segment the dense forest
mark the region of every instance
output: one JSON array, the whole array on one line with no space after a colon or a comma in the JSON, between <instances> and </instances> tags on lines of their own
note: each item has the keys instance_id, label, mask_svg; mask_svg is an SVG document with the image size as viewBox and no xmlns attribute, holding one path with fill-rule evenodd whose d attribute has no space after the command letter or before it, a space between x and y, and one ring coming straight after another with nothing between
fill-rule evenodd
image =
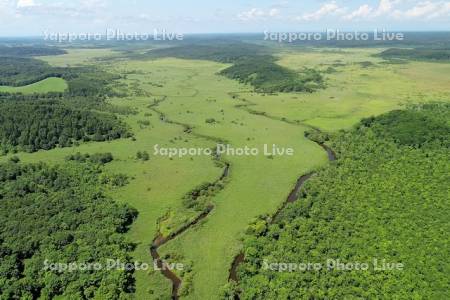
<instances>
[{"instance_id":1,"label":"dense forest","mask_svg":"<svg viewBox=\"0 0 450 300\"><path fill-rule=\"evenodd\" d=\"M380 116L363 119L360 126L369 127L379 138L391 140L400 145L411 146L417 148L423 147L430 143L436 143L445 147L450 147L450 129L448 121L450 120L450 114L445 105L443 109L436 109L436 105L424 104L419 109L401 110L395 110Z\"/></svg>"},{"instance_id":2,"label":"dense forest","mask_svg":"<svg viewBox=\"0 0 450 300\"><path fill-rule=\"evenodd\" d=\"M134 247L122 236L138 213L126 205L119 205L103 194L103 185L122 186L128 182L127 176L120 174L111 175L102 174L100 166L114 160L111 153L79 154L68 157L64 165L51 167L44 164L21 164L16 156L9 161L0 165L0 257L0 299L52 299L60 295L74 299L129 299L134 289L133 269L107 269L108 260L118 260L123 264L131 261L129 253ZM117 109L106 102L107 96L116 95L110 84L119 77L94 67L59 68L26 56L63 54L65 51L56 52L20 47L10 53L1 47L0 55L0 84L14 86L27 85L49 77L61 77L67 81L69 88L63 93L34 94L30 95L0 93L0 149L3 154L9 152L47 150L57 147L66 147L89 141L106 141L130 136L128 129L120 119L112 113L132 113L132 111ZM68 262L81 267L74 270L57 269ZM85 265L91 266L86 270L82 270ZM99 263L103 268L97 269Z\"/></svg>"},{"instance_id":3,"label":"dense forest","mask_svg":"<svg viewBox=\"0 0 450 300\"><path fill-rule=\"evenodd\" d=\"M39 56L60 55L68 53L64 50L56 47L40 46L36 45L20 46L12 46L0 45L0 56L11 56L26 57Z\"/></svg>"},{"instance_id":4,"label":"dense forest","mask_svg":"<svg viewBox=\"0 0 450 300\"><path fill-rule=\"evenodd\" d=\"M69 68L65 68L62 76L68 83L68 87L67 96L71 97L78 96L86 97L89 96L107 96L111 97L119 95L113 88L115 81L121 78L120 75L109 73L99 68L93 67L73 67Z\"/></svg>"},{"instance_id":5,"label":"dense forest","mask_svg":"<svg viewBox=\"0 0 450 300\"><path fill-rule=\"evenodd\" d=\"M194 44L175 47L156 49L148 52L147 56L152 58L171 57L186 59L193 59L210 60L223 63L230 63L234 65L220 72L220 74L239 81L253 86L257 92L271 93L282 92L312 92L320 88L324 87L324 80L322 75L318 71L311 69L306 69L298 73L281 66L276 63L276 58L272 56L270 48L255 44L241 43L233 43L231 42L218 45L210 45Z\"/></svg>"},{"instance_id":6,"label":"dense forest","mask_svg":"<svg viewBox=\"0 0 450 300\"><path fill-rule=\"evenodd\" d=\"M9 57L0 57L0 85L17 86L21 86L31 84L49 77L62 77L63 73L61 69L52 67L43 61L31 58Z\"/></svg>"},{"instance_id":7,"label":"dense forest","mask_svg":"<svg viewBox=\"0 0 450 300\"><path fill-rule=\"evenodd\" d=\"M230 42L222 42L224 43L212 44L191 44L173 47L156 49L149 51L146 55L151 58L173 57L183 59L188 59L207 60L225 63L233 63L237 61L257 55L269 54L270 50L262 46L254 44Z\"/></svg>"},{"instance_id":8,"label":"dense forest","mask_svg":"<svg viewBox=\"0 0 450 300\"><path fill-rule=\"evenodd\" d=\"M379 54L382 58L389 59L399 59L420 60L443 61L450 61L450 48L439 48L435 49L431 48L426 48L404 49L392 48L384 51Z\"/></svg>"},{"instance_id":9,"label":"dense forest","mask_svg":"<svg viewBox=\"0 0 450 300\"><path fill-rule=\"evenodd\" d=\"M68 83L69 88L66 92L66 96L95 96L102 95L113 96L117 94L111 88L111 83L121 76L108 73L96 67L69 67L65 68L59 67L53 67L43 61L34 58L20 57L2 57L0 52L0 85L17 86L22 86L34 83L50 77L59 77L65 79Z\"/></svg>"},{"instance_id":10,"label":"dense forest","mask_svg":"<svg viewBox=\"0 0 450 300\"><path fill-rule=\"evenodd\" d=\"M317 71L313 69L306 69L300 73L295 72L276 64L275 59L270 56L254 56L256 57L243 59L235 62L234 65L222 71L220 74L247 84L251 84L257 92L265 92L269 93L276 92L312 92L320 88L324 87L324 80L321 74Z\"/></svg>"},{"instance_id":11,"label":"dense forest","mask_svg":"<svg viewBox=\"0 0 450 300\"><path fill-rule=\"evenodd\" d=\"M106 141L130 136L126 126L113 114L74 108L56 101L41 101L37 102L21 101L6 101L0 104L0 148L3 152L16 151L18 150L22 151L33 152L41 149L48 150L57 147L67 147L78 141Z\"/></svg>"},{"instance_id":12,"label":"dense forest","mask_svg":"<svg viewBox=\"0 0 450 300\"><path fill-rule=\"evenodd\" d=\"M450 164L449 137L450 104L430 104L410 108L404 111L394 111L379 117L365 119L355 129L334 135L328 142L338 154L338 161L320 171L307 182L298 201L288 206L275 221L263 215L250 225L244 246L245 260L239 271L240 284L235 291L241 293L240 299L450 299L448 250L450 226L449 200ZM350 269L336 265L337 260L344 264L350 263ZM361 265L365 270L355 268L357 262ZM285 265L273 265L277 263L291 264L289 268ZM388 268L402 264L402 268ZM308 263L320 265L307 267Z\"/></svg>"},{"instance_id":13,"label":"dense forest","mask_svg":"<svg viewBox=\"0 0 450 300\"><path fill-rule=\"evenodd\" d=\"M101 172L98 167L88 164L71 164L67 163L63 166L50 167L44 164L21 164L17 159L0 165L0 257L0 299L52 299L61 294L69 299L127 299L133 290L132 270L123 270L119 269L109 270L105 267L108 259L117 259L124 263L131 262L129 252L133 246L122 236L137 215L136 211L125 205L117 204L103 194L99 176ZM94 270L90 267L83 271L84 264L100 263L104 267ZM75 263L70 270L64 268L64 264Z\"/></svg>"},{"instance_id":14,"label":"dense forest","mask_svg":"<svg viewBox=\"0 0 450 300\"><path fill-rule=\"evenodd\" d=\"M57 147L66 147L82 141L104 141L131 136L126 127L113 113L134 113L130 110L120 109L106 102L108 96L118 96L113 84L120 76L108 73L97 67L52 67L47 63L34 58L16 56L28 54L34 47L15 47L15 56L8 56L0 57L0 85L21 86L37 82L49 77L60 77L66 80L69 88L64 92L51 92L44 94L34 94L26 95L22 94L0 93L0 150L3 154L12 151L22 151L33 152L41 149L47 150ZM44 53L38 46L33 53ZM0 55L6 55L4 51L0 51Z\"/></svg>"}]
</instances>

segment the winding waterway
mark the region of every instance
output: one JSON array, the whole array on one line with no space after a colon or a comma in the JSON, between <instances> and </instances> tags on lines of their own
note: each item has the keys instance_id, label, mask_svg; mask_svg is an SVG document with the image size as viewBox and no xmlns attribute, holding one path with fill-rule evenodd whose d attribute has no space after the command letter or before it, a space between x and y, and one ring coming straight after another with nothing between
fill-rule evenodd
<instances>
[{"instance_id":1,"label":"winding waterway","mask_svg":"<svg viewBox=\"0 0 450 300\"><path fill-rule=\"evenodd\" d=\"M158 248L180 235L207 217L215 207L211 204L200 214L194 219L169 235L165 237L160 233L155 237L150 248L151 256L164 277L168 278L172 283L172 300L179 300L179 292L182 282L181 278L178 277L176 273L170 270L169 266L160 256L158 252ZM311 178L315 173L312 172L299 177L294 187L285 200L280 208L272 215L271 222L273 223L289 203L295 202L298 198L298 194L301 189L307 180ZM161 102L165 101L167 97L163 97L155 102L149 107L154 111L158 113L161 121L181 126L183 127L186 133L193 134L199 137L218 142L225 142L220 139L193 133L191 126L182 123L171 121L160 111L156 108ZM228 280L238 283L239 280L237 272L239 265L243 263L245 259L244 253L240 252L234 259L229 272ZM325 144L313 141L326 151L329 161L336 161L336 156L332 149ZM299 123L289 121L283 118L278 118L270 116L265 113L250 110L249 113L257 114L263 117L274 119L291 124L300 125ZM213 183L213 185L227 178L230 170L230 164L225 162L225 168L220 178ZM248 106L253 105L251 102L237 98L246 104L235 106L239 108L248 110ZM318 129L302 124L314 130L318 131ZM193 196L194 198L199 197L200 193ZM235 295L235 299L240 299L239 295Z\"/></svg>"},{"instance_id":2,"label":"winding waterway","mask_svg":"<svg viewBox=\"0 0 450 300\"><path fill-rule=\"evenodd\" d=\"M301 189L307 181L309 179L316 173L312 172L299 177L293 189L289 194L282 206L272 215L271 222L272 223L277 219L280 214L286 207L290 203L294 202L298 199L298 195ZM229 274L228 280L233 281L237 283L239 282L238 272L238 268L245 260L245 256L243 252L240 252L234 259L230 269ZM318 141L313 141L323 148L326 152L330 162L336 160L336 155L332 149L326 145L322 143L316 142ZM235 296L235 300L241 299L237 293Z\"/></svg>"}]
</instances>

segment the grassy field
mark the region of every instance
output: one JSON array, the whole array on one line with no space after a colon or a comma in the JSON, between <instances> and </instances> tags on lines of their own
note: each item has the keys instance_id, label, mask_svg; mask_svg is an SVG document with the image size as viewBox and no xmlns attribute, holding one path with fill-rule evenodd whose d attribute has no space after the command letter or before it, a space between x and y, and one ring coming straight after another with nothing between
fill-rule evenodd
<instances>
[{"instance_id":1,"label":"grassy field","mask_svg":"<svg viewBox=\"0 0 450 300\"><path fill-rule=\"evenodd\" d=\"M112 173L125 173L132 179L129 185L109 192L115 199L129 203L139 210L139 215L127 237L138 244L133 254L136 260L151 262L149 246L157 231L157 220L169 212L182 212L174 216L183 220L182 196L204 181L211 182L218 178L222 172L208 156L173 158L152 155L155 143L167 147L211 147L215 144L208 139L184 132L182 126L161 121L158 115L148 107L155 97L167 97L158 107L170 120L192 125L193 133L225 140L234 147L255 147L261 150L265 144L294 149L294 155L269 157L261 153L255 156L223 156L231 165L230 177L225 187L213 200L215 208L205 220L161 248L159 252L189 266L193 270L184 279L184 291L190 291L183 299L219 299L221 287L226 283L231 263L240 246L240 237L253 218L261 214L272 213L282 204L300 175L327 164L326 153L318 146L303 137L310 124L327 131L348 128L364 117L385 112L410 102L448 99L450 88L447 79L442 79L441 72L448 72L448 65L425 63L411 63L404 65L381 65L379 59L370 55L380 50L364 50L354 49L350 51L306 52L288 52L281 54L279 63L294 70L308 66L325 70L332 66L336 71L326 75L328 88L313 94L290 94L264 95L253 93L248 87L216 74L227 65L212 62L165 59L150 61L137 61L95 62L114 72L128 75L123 81L130 91L144 91L148 96L132 96L110 100L114 105L135 107L139 114L120 117L133 129L137 140L126 139L103 143L87 143L77 147L41 151L33 154L19 153L19 157L26 162L45 161L55 163L63 161L65 156L75 153L111 152L116 159L106 167ZM170 282L157 272L136 272L136 299L170 299ZM108 50L70 50L68 55L43 58L53 65L73 65L93 63L94 59L102 56L111 57L113 52ZM266 112L269 117L253 114L238 106L244 103L229 94L234 93L255 104L250 109ZM147 150L152 157L146 162L135 160L136 152ZM283 122L282 118L299 121L298 125ZM423 81L419 84L412 83L418 76ZM368 67L360 63L367 61L374 63ZM143 120L149 121L150 125L142 125ZM214 118L214 123L205 121Z\"/></svg>"},{"instance_id":2,"label":"grassy field","mask_svg":"<svg viewBox=\"0 0 450 300\"><path fill-rule=\"evenodd\" d=\"M50 77L38 82L29 85L17 87L5 86L0 86L0 92L30 94L37 93L60 92L64 92L68 86L66 81L62 78Z\"/></svg>"},{"instance_id":3,"label":"grassy field","mask_svg":"<svg viewBox=\"0 0 450 300\"><path fill-rule=\"evenodd\" d=\"M43 60L47 62L52 66L57 67L66 67L84 65L91 63L91 64L95 63L97 59L109 58L114 57L118 53L110 49L105 49L65 49L68 54L53 56L40 56L35 58Z\"/></svg>"},{"instance_id":4,"label":"grassy field","mask_svg":"<svg viewBox=\"0 0 450 300\"><path fill-rule=\"evenodd\" d=\"M181 209L181 198L193 187L207 181L212 181L219 177L222 169L215 167L210 157L200 157L171 160L165 157L153 157L147 162L137 161L136 156L137 151L147 151L151 153L154 144L158 144L173 147L182 147L188 144L195 147L211 147L212 143L184 134L181 127L166 124L161 122L156 114L148 115L151 111L146 107L152 102L147 98L133 98L133 100L113 100L112 102L119 105L130 105L139 110L138 114L123 118L135 133L136 141L126 139L105 143L87 143L78 147L57 149L49 151L41 151L30 154L20 153L19 157L24 162L32 162L45 161L49 163L61 163L67 156L78 152L85 153L111 152L115 158L113 162L108 165L108 171L112 173L122 173L132 178L131 183L123 188L108 191L114 199L126 202L139 210L139 216L128 235L129 239L138 244L133 254L136 260L143 262L151 263L149 247L157 231L157 220L169 211ZM138 299L145 299L148 295L147 286L156 286L165 288L170 295L170 284L158 273L153 273L151 278L146 272L137 272L138 294ZM143 120L149 120L151 125L143 128L138 122Z\"/></svg>"},{"instance_id":5,"label":"grassy field","mask_svg":"<svg viewBox=\"0 0 450 300\"><path fill-rule=\"evenodd\" d=\"M193 266L193 280L192 293L188 296L194 299L208 298L217 294L222 284L226 282L228 268L239 247L238 238L252 218L260 214L273 212L283 201L294 184L298 176L326 162L326 156L320 148L303 137L304 128L254 115L236 107L240 102L227 94L231 91L238 92L243 91L242 87L230 80L214 75L224 66L216 63L187 61L171 59L135 64L143 70L154 70L158 72L156 79L164 88L149 86L145 88L154 94L167 95L168 99L159 106L172 119L193 125L196 133L216 137L227 141L236 148L246 146L262 149L264 144L275 144L281 147L290 147L295 149L295 157L277 157L270 159L262 154L254 157L225 156L231 164L231 172L228 185L214 200L216 207L202 225L171 242L161 252L182 258L183 262ZM209 124L204 121L210 118L216 119L216 124ZM151 81L152 73L147 80Z\"/></svg>"},{"instance_id":6,"label":"grassy field","mask_svg":"<svg viewBox=\"0 0 450 300\"><path fill-rule=\"evenodd\" d=\"M450 64L414 62L399 65L382 63L381 59L373 57L372 54L377 53L383 49L351 49L353 50L326 51L320 50L294 53L290 52L282 55L279 64L297 70L307 67L316 67L324 71L331 67L335 70L327 75L327 88L312 94L280 94L275 96L269 95L263 97L253 93L248 99L257 104L254 109L264 111L269 111L274 115L291 120L297 120L327 130L336 130L348 128L364 117L371 115L377 115L412 102L447 101L450 97L449 78L441 75L450 71ZM367 67L362 66L362 62L370 62L374 64Z\"/></svg>"}]
</instances>

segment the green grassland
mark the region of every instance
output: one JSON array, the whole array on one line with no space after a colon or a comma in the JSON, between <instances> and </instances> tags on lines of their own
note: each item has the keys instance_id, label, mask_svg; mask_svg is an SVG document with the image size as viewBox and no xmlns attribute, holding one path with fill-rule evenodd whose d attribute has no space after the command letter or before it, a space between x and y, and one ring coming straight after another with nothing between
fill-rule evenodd
<instances>
[{"instance_id":1,"label":"green grassland","mask_svg":"<svg viewBox=\"0 0 450 300\"><path fill-rule=\"evenodd\" d=\"M331 67L336 71L326 75L327 88L311 94L282 94L261 96L253 93L248 99L256 104L254 109L262 111L269 111L278 117L296 120L331 131L348 128L365 116L379 114L402 106L408 103L435 101L448 101L450 95L449 80L448 76L441 76L450 72L450 64L445 64L418 62L410 62L406 64L385 64L381 59L371 56L383 49L353 49L332 52L318 50L309 52L287 53L280 58L279 63L284 66L294 69L300 69L306 66L311 67L315 66L325 71ZM372 66L362 67L360 62L373 62Z\"/></svg>"},{"instance_id":2,"label":"green grassland","mask_svg":"<svg viewBox=\"0 0 450 300\"><path fill-rule=\"evenodd\" d=\"M132 178L130 184L122 188L111 190L110 194L115 200L128 203L139 211L139 216L128 234L137 247L134 253L134 257L137 261L152 263L148 248L157 232L156 221L170 210L177 210L181 205L181 198L193 187L205 181L211 181L220 175L221 169L215 167L210 157L195 157L193 161L188 157L181 159L173 160L163 157L153 157L147 162L137 161L136 152L145 150L151 153L154 143L174 147L186 147L186 139L189 144L195 147L211 147L211 143L185 135L181 128L161 123L156 115L145 117L145 113L152 113L146 108L150 103L149 99L143 98L139 99L133 98L132 106L140 110L139 114L125 117L124 121L130 125L135 135L136 141L125 139L104 143L87 143L78 147L57 149L49 151L41 151L31 154L20 153L19 156L24 163L30 162L45 161L51 163L62 163L67 156L76 152L87 153L111 152L115 158L105 169L112 173L122 173ZM148 297L147 288L151 286L161 286L169 288L170 284L157 272L151 279L146 272L138 272L136 275L139 286L137 298L144 299ZM141 128L138 121L148 119L152 123L150 127ZM179 140L175 143L171 143L175 138ZM121 100L128 104L129 100Z\"/></svg>"},{"instance_id":3,"label":"green grassland","mask_svg":"<svg viewBox=\"0 0 450 300\"><path fill-rule=\"evenodd\" d=\"M43 60L55 67L64 67L85 65L90 63L94 63L98 59L110 58L116 56L118 53L110 49L105 49L66 49L67 54L50 56L40 56L35 58Z\"/></svg>"},{"instance_id":4,"label":"green grassland","mask_svg":"<svg viewBox=\"0 0 450 300\"><path fill-rule=\"evenodd\" d=\"M124 139L101 143L89 142L76 147L17 154L23 162L45 161L52 163L62 162L67 155L77 153L111 152L115 159L105 167L109 172L123 173L133 178L128 186L111 190L110 194L116 200L128 203L140 212L128 235L138 245L133 254L136 260L151 262L149 247L157 232L157 221L170 211L173 217L182 221L193 213L184 210L182 199L185 194L203 182L214 182L223 171L207 156L172 158L152 155L155 143L167 147L214 147L214 142L204 136L225 140L234 147L248 146L262 149L264 144L294 148L295 156L223 156L231 165L230 175L224 189L213 198L215 208L205 220L159 249L161 256L170 255L169 262L181 262L189 266L193 271L183 274L183 299L219 299L221 287L226 284L230 265L241 246L240 240L248 224L258 215L272 213L280 206L291 190L299 176L327 164L326 154L319 146L303 137L310 124L329 131L350 127L362 118L383 113L410 102L449 99L450 85L441 74L448 71L448 65L432 63L411 63L399 65L381 65L382 59L371 56L380 50L352 49L354 50L321 52L315 51L281 53L278 63L293 70L311 67L326 70L331 66L337 71L326 74L326 89L310 94L297 93L267 95L254 93L251 87L217 74L230 65L215 62L176 59L101 61L95 61L109 72L128 75L120 81L129 93L127 97L110 99L111 104L135 108L139 114L119 116L134 132L136 140ZM171 284L159 273L137 271L136 276L136 299L170 299ZM41 58L53 65L66 65L93 64L95 59L103 56L111 59L112 50L69 50L67 55ZM157 113L148 107L155 98L167 97L156 107L170 120L191 125L194 135L184 131L182 126L161 121ZM252 114L244 108L242 98L253 103L251 110L264 111L265 115ZM136 159L136 151L150 152L150 161L143 162ZM375 65L367 67L359 62L371 61ZM418 78L424 79L419 83L412 82ZM143 125L143 120L149 121L149 125Z\"/></svg>"},{"instance_id":5,"label":"green grassland","mask_svg":"<svg viewBox=\"0 0 450 300\"><path fill-rule=\"evenodd\" d=\"M67 83L64 79L55 77L50 77L35 83L28 85L18 87L6 86L0 86L0 92L30 94L37 93L60 92L64 92L68 87Z\"/></svg>"},{"instance_id":6,"label":"green grassland","mask_svg":"<svg viewBox=\"0 0 450 300\"><path fill-rule=\"evenodd\" d=\"M229 265L239 246L237 238L251 218L260 214L272 212L279 206L294 184L298 176L326 162L326 156L318 146L302 137L306 127L300 127L254 115L236 107L240 102L227 95L231 91L239 91L243 88L233 81L214 75L224 65L208 62L183 61L172 59L149 62L151 69L160 69L164 66L169 80L165 81L165 73L160 74L165 88L154 88L155 93L169 95L168 100L160 105L161 110L178 121L191 124L198 133L226 140L235 147L245 146L262 148L264 144L276 144L282 147L294 148L296 155L292 157L277 157L270 159L263 155L252 157L229 156L224 158L231 163L231 172L228 185L214 200L216 207L203 224L163 247L163 253L175 253L182 257L185 263L193 264L193 281L192 292L188 298L207 298L217 294L222 282L226 282ZM215 118L216 124L208 124L204 121L209 118ZM181 106L194 113L180 111ZM184 88L185 93L180 93L180 88Z\"/></svg>"}]
</instances>

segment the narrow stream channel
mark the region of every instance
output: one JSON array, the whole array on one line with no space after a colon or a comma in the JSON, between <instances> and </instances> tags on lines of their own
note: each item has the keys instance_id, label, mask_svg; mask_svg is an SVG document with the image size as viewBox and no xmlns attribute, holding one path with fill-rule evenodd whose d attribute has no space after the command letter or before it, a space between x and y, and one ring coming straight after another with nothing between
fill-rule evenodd
<instances>
[{"instance_id":1,"label":"narrow stream channel","mask_svg":"<svg viewBox=\"0 0 450 300\"><path fill-rule=\"evenodd\" d=\"M214 205L210 205L199 215L193 220L186 224L176 231L165 237L160 233L155 237L150 248L151 256L163 275L172 282L172 294L171 298L174 300L179 300L179 291L182 281L168 266L160 256L158 252L158 248L180 235L208 216L210 212L214 209ZM312 177L315 173L312 172L301 176L297 181L295 186L288 196L283 204L274 214L271 222L273 222L286 207L290 203L295 202L298 198L298 194L306 181ZM244 262L245 256L243 252L240 252L234 259L229 274L228 281L239 282L237 271L240 264ZM168 120L164 114L155 108L162 102L166 100L166 97L162 97L164 98L154 102L151 106L152 110L159 114L161 121L182 126L186 133L192 133L192 128L188 125ZM329 161L333 161L336 160L336 156L332 149L326 145L312 140L326 151ZM214 185L228 177L230 169L230 164L226 162L224 170L220 178L213 183ZM196 135L209 140L216 140L208 136ZM239 295L235 295L235 300L239 300L240 299ZM284 122L291 123L286 120L279 120ZM263 117L269 117L265 113ZM199 197L200 193L194 196ZM317 128L313 128L311 129L318 130Z\"/></svg>"},{"instance_id":2,"label":"narrow stream channel","mask_svg":"<svg viewBox=\"0 0 450 300\"><path fill-rule=\"evenodd\" d=\"M295 186L288 196L283 204L273 215L271 219L271 223L273 223L284 209L285 209L288 204L294 202L298 199L298 194L301 189L307 180L311 178L315 173L313 172L301 176L297 181ZM240 252L234 259L230 269L229 274L228 281L233 281L237 283L239 282L239 279L237 271L239 266L244 262L245 256L243 252ZM326 145L322 143L318 143L317 141L312 141L316 143L326 151L328 158L330 162L336 160L336 155L332 149ZM235 300L239 300L240 297L237 293L234 297Z\"/></svg>"},{"instance_id":3,"label":"narrow stream channel","mask_svg":"<svg viewBox=\"0 0 450 300\"><path fill-rule=\"evenodd\" d=\"M159 232L153 241L150 250L151 255L154 261L160 270L163 276L170 280L172 283L172 299L175 300L179 299L179 291L182 281L174 272L170 270L167 264L161 258L158 252L158 248L173 239L180 235L195 225L208 216L210 212L214 209L214 205L210 205L199 215L193 220L180 228L166 237L162 236ZM220 178L213 183L213 185L223 180L228 177L230 169L230 164L226 163L225 167L222 174ZM196 196L197 197L201 196L199 192Z\"/></svg>"}]
</instances>

